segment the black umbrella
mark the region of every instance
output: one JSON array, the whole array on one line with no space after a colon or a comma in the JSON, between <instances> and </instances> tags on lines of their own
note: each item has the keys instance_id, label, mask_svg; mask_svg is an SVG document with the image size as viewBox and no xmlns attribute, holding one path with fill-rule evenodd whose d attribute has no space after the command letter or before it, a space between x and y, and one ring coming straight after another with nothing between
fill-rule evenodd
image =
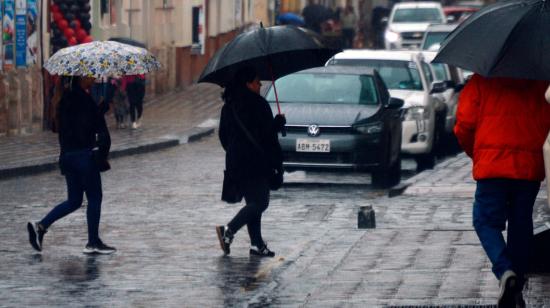
<instances>
[{"instance_id":1,"label":"black umbrella","mask_svg":"<svg viewBox=\"0 0 550 308\"><path fill-rule=\"evenodd\" d=\"M143 43L134 39L125 37L113 37L108 40L112 41L115 41L121 43L130 45L142 48L146 48L146 45Z\"/></svg>"},{"instance_id":2,"label":"black umbrella","mask_svg":"<svg viewBox=\"0 0 550 308\"><path fill-rule=\"evenodd\" d=\"M241 68L248 66L254 67L262 80L274 80L288 74L305 69L324 65L327 60L339 51L325 46L321 37L312 31L292 26L276 26L267 28L262 27L239 35L215 53L203 71L198 81L214 83L224 87L233 79L235 73ZM280 108L277 100L277 104L280 114Z\"/></svg>"},{"instance_id":3,"label":"black umbrella","mask_svg":"<svg viewBox=\"0 0 550 308\"><path fill-rule=\"evenodd\" d=\"M433 62L443 62L473 71L487 77L506 77L545 80L550 80L550 3L544 0L513 0L497 2L482 9L471 16L446 38Z\"/></svg>"}]
</instances>

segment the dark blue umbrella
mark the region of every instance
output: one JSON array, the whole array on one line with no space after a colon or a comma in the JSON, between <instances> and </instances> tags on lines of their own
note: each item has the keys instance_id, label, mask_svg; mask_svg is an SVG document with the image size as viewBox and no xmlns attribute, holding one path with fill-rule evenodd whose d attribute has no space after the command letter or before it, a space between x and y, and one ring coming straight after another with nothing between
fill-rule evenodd
<instances>
[{"instance_id":1,"label":"dark blue umbrella","mask_svg":"<svg viewBox=\"0 0 550 308\"><path fill-rule=\"evenodd\" d=\"M471 16L446 38L433 62L442 62L473 71L487 77L506 77L545 80L550 80L550 2L543 0L512 0L497 2L482 9Z\"/></svg>"},{"instance_id":2,"label":"dark blue umbrella","mask_svg":"<svg viewBox=\"0 0 550 308\"><path fill-rule=\"evenodd\" d=\"M306 25L302 17L294 13L289 12L279 15L278 15L276 19L278 24L283 25L287 25L302 26Z\"/></svg>"}]
</instances>

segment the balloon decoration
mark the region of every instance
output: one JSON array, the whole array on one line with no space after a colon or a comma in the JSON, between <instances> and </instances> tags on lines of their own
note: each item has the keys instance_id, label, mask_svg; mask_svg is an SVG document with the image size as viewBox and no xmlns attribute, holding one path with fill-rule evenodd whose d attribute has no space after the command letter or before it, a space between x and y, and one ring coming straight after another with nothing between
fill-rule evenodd
<instances>
[{"instance_id":1,"label":"balloon decoration","mask_svg":"<svg viewBox=\"0 0 550 308\"><path fill-rule=\"evenodd\" d=\"M50 5L51 21L51 39L52 53L54 53L60 49L65 47L72 46L83 43L88 43L93 41L93 37L89 34L92 27L90 20L90 0L53 0Z\"/></svg>"}]
</instances>

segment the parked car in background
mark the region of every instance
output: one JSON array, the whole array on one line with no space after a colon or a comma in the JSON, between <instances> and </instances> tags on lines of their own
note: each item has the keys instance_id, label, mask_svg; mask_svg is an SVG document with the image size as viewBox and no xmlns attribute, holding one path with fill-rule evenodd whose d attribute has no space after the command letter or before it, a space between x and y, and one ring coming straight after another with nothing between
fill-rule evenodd
<instances>
[{"instance_id":1,"label":"parked car in background","mask_svg":"<svg viewBox=\"0 0 550 308\"><path fill-rule=\"evenodd\" d=\"M453 129L456 122L456 112L460 93L464 86L465 80L463 76L462 70L454 66L450 66L443 63L431 63L437 54L435 51L425 51L423 53L427 62L431 64L434 74L434 79L439 82L445 82L446 88L440 95L445 103L446 109L440 113L445 114L445 134L443 142L447 141L454 136Z\"/></svg>"},{"instance_id":2,"label":"parked car in background","mask_svg":"<svg viewBox=\"0 0 550 308\"><path fill-rule=\"evenodd\" d=\"M438 51L442 43L449 34L457 28L458 24L435 24L433 25L429 25L426 30L423 37L422 42L419 49L425 50Z\"/></svg>"},{"instance_id":3,"label":"parked car in background","mask_svg":"<svg viewBox=\"0 0 550 308\"><path fill-rule=\"evenodd\" d=\"M327 65L346 65L358 67L363 66L377 70L389 90L391 96L403 99L405 103L405 114L403 122L402 147L402 153L413 155L417 163L419 169L432 168L435 164L435 150L444 132L444 125L445 115L441 112L445 111L446 106L440 93L444 92L447 88L445 82L436 82L431 66L425 60L421 51L354 50L347 50L337 54L327 62Z\"/></svg>"},{"instance_id":4,"label":"parked car in background","mask_svg":"<svg viewBox=\"0 0 550 308\"><path fill-rule=\"evenodd\" d=\"M331 66L309 69L279 78L275 83L281 107L287 118L286 130L287 136L278 138L283 150L283 164L286 171L313 169L341 169L367 171L372 172L372 183L379 187L386 187L399 183L401 175L401 147L402 125L401 120L403 100L391 97L383 81L375 70L364 67ZM271 86L265 96L276 113L275 94Z\"/></svg>"},{"instance_id":5,"label":"parked car in background","mask_svg":"<svg viewBox=\"0 0 550 308\"><path fill-rule=\"evenodd\" d=\"M427 29L424 35L421 45L421 49L427 51L438 51L442 43L449 34L455 30L458 26L458 24L445 24L443 25L430 25ZM462 79L467 80L473 73L467 70L460 69L460 73L462 74Z\"/></svg>"},{"instance_id":6,"label":"parked car in background","mask_svg":"<svg viewBox=\"0 0 550 308\"><path fill-rule=\"evenodd\" d=\"M468 17L479 10L480 9L476 7L462 6L445 6L447 7L443 7L444 14L445 14L448 22L451 23L460 23L462 22Z\"/></svg>"},{"instance_id":7,"label":"parked car in background","mask_svg":"<svg viewBox=\"0 0 550 308\"><path fill-rule=\"evenodd\" d=\"M404 2L395 4L388 19L386 19L387 26L385 33L385 49L418 48L421 44L424 33L430 24L446 24L446 19L441 4L437 2Z\"/></svg>"}]
</instances>

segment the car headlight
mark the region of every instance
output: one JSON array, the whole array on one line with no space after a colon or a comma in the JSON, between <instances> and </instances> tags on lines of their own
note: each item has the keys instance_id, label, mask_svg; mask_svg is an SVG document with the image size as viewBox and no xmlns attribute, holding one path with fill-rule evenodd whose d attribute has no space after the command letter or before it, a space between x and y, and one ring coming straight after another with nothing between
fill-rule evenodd
<instances>
[{"instance_id":1,"label":"car headlight","mask_svg":"<svg viewBox=\"0 0 550 308\"><path fill-rule=\"evenodd\" d=\"M430 118L430 111L428 108L422 107L411 107L406 110L405 116L405 120L411 121L412 120L426 120Z\"/></svg>"},{"instance_id":2,"label":"car headlight","mask_svg":"<svg viewBox=\"0 0 550 308\"><path fill-rule=\"evenodd\" d=\"M399 40L400 38L400 37L399 33L394 32L390 30L387 30L385 33L385 37L388 42L395 42Z\"/></svg>"},{"instance_id":3,"label":"car headlight","mask_svg":"<svg viewBox=\"0 0 550 308\"><path fill-rule=\"evenodd\" d=\"M363 134L374 134L382 132L383 128L383 123L381 122L377 122L375 123L371 123L362 125L358 125L354 126L354 129L359 132Z\"/></svg>"}]
</instances>

